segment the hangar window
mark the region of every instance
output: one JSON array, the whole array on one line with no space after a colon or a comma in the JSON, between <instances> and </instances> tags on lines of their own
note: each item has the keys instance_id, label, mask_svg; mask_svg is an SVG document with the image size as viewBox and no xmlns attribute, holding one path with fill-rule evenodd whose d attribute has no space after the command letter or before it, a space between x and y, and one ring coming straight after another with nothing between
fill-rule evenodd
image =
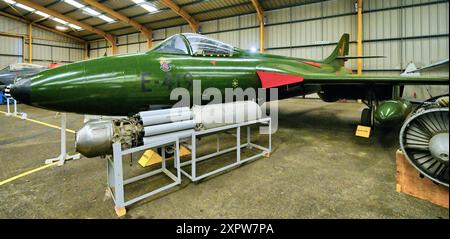
<instances>
[{"instance_id":1,"label":"hangar window","mask_svg":"<svg viewBox=\"0 0 450 239\"><path fill-rule=\"evenodd\" d=\"M168 53L185 54L189 54L188 49L184 40L180 35L175 35L164 42L156 48L155 47L154 51L159 52Z\"/></svg>"},{"instance_id":2,"label":"hangar window","mask_svg":"<svg viewBox=\"0 0 450 239\"><path fill-rule=\"evenodd\" d=\"M197 34L184 34L187 39L188 40L191 47L194 55L224 55L229 56L234 54L236 49L232 46L228 44Z\"/></svg>"}]
</instances>

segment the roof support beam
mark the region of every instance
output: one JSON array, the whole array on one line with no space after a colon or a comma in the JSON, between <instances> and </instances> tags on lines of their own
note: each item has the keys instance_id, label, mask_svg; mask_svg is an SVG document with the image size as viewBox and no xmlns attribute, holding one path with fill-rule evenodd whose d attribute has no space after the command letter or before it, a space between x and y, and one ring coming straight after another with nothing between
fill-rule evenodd
<instances>
[{"instance_id":1,"label":"roof support beam","mask_svg":"<svg viewBox=\"0 0 450 239\"><path fill-rule=\"evenodd\" d=\"M81 22L71 18L67 17L64 15L56 11L46 8L43 6L35 3L28 0L14 0L17 2L45 13L50 15L51 16L56 17L65 21L76 25L83 28L83 29L94 33L99 35L103 37L111 44L113 52L113 54L117 54L117 49L116 40L114 36L114 35L105 32L99 29L95 28L90 25Z\"/></svg>"},{"instance_id":2,"label":"roof support beam","mask_svg":"<svg viewBox=\"0 0 450 239\"><path fill-rule=\"evenodd\" d=\"M44 30L52 32L71 39L81 43L85 43L86 41L80 38L64 33L56 30L52 28L47 27L33 22L31 22L25 19L8 13L0 11L0 15L7 17L11 19L35 26L35 27L40 28Z\"/></svg>"},{"instance_id":3,"label":"roof support beam","mask_svg":"<svg viewBox=\"0 0 450 239\"><path fill-rule=\"evenodd\" d=\"M264 11L260 4L258 0L251 0L252 3L256 10L260 23L260 53L264 53L264 39L265 35L264 22Z\"/></svg>"},{"instance_id":4,"label":"roof support beam","mask_svg":"<svg viewBox=\"0 0 450 239\"><path fill-rule=\"evenodd\" d=\"M363 0L358 0L357 3L357 55L358 57L362 57L363 53L363 48L362 44L363 38ZM363 59L359 58L358 60L357 58L357 73L358 75L362 75L363 67Z\"/></svg>"},{"instance_id":5,"label":"roof support beam","mask_svg":"<svg viewBox=\"0 0 450 239\"><path fill-rule=\"evenodd\" d=\"M28 63L32 63L33 50L32 45L32 24L30 24L32 23L28 24ZM23 48L22 50L24 50Z\"/></svg>"},{"instance_id":6,"label":"roof support beam","mask_svg":"<svg viewBox=\"0 0 450 239\"><path fill-rule=\"evenodd\" d=\"M161 2L168 7L173 11L179 15L188 22L188 23L193 31L197 33L199 29L199 23L197 20L171 0L160 0L160 2Z\"/></svg>"},{"instance_id":7,"label":"roof support beam","mask_svg":"<svg viewBox=\"0 0 450 239\"><path fill-rule=\"evenodd\" d=\"M133 27L139 31L146 37L147 41L147 47L150 48L152 47L152 30L147 28L136 21L131 19L124 15L102 4L96 0L83 0L83 1L92 6L108 14Z\"/></svg>"}]
</instances>

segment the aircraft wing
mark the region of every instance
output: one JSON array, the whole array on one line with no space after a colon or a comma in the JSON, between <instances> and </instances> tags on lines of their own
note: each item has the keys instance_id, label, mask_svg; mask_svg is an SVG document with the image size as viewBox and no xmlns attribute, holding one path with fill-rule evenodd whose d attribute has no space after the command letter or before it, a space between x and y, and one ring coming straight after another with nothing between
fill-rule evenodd
<instances>
[{"instance_id":1,"label":"aircraft wing","mask_svg":"<svg viewBox=\"0 0 450 239\"><path fill-rule=\"evenodd\" d=\"M384 85L447 85L449 82L449 77L447 76L440 77L426 76L384 76L346 75L324 74L318 75L304 75L304 83L315 84L361 84Z\"/></svg>"},{"instance_id":2,"label":"aircraft wing","mask_svg":"<svg viewBox=\"0 0 450 239\"><path fill-rule=\"evenodd\" d=\"M307 84L328 85L344 84L353 85L447 85L449 82L449 76L439 76L435 77L431 76L372 76L340 73L333 72L329 73L306 74L298 69L291 66L283 65L270 65L258 66L257 73L261 81L263 88L270 88L299 83Z\"/></svg>"}]
</instances>

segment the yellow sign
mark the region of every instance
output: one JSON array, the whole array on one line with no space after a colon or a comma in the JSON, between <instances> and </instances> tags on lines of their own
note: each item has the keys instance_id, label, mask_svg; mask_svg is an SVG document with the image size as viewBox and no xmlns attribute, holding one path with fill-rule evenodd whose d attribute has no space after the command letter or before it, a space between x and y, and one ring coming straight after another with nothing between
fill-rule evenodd
<instances>
[{"instance_id":1,"label":"yellow sign","mask_svg":"<svg viewBox=\"0 0 450 239\"><path fill-rule=\"evenodd\" d=\"M371 127L364 126L358 125L355 135L359 137L370 138L371 132Z\"/></svg>"}]
</instances>

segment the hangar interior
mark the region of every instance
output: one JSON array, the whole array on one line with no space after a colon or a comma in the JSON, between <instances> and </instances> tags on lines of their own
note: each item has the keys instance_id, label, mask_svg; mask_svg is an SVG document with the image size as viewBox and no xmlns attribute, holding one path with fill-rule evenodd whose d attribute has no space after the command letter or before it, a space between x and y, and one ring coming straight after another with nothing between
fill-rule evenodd
<instances>
[{"instance_id":1,"label":"hangar interior","mask_svg":"<svg viewBox=\"0 0 450 239\"><path fill-rule=\"evenodd\" d=\"M248 51L292 57L315 59L324 59L332 52L343 33L350 33L350 56L386 56L382 58L346 61L346 67L354 72L378 76L401 75L412 62L419 69L449 58L449 0L226 0L162 0L148 1L78 0L74 1L58 0L0 0L0 70L16 63L31 63L46 67L52 64L64 65L80 61L115 55L145 52L177 33L196 32ZM307 99L293 98L279 101L279 127L272 140L273 150L269 159L263 159L197 184L182 182L181 186L164 194L138 203L126 216L132 218L416 218L449 218L448 209L395 192L395 152L398 148L398 129L384 131L380 129L369 139L356 138L354 133L363 105L353 101L330 103L320 102L314 94ZM58 167L43 170L0 186L0 218L114 218L113 203L104 192L106 177L104 163L100 158L87 159L83 158ZM60 116L53 112L18 104L19 110L44 124L37 124L11 117L0 116L0 180L8 179L28 170L42 166L43 160L58 154L60 145L59 130L44 125L59 125ZM404 91L418 100L448 92L448 86L409 86ZM67 129L80 129L85 116L69 113L67 117ZM446 67L440 67L421 74L448 76L448 62ZM68 133L67 146L69 151L74 151L74 137ZM144 182L134 187L138 193L148 187ZM6 105L0 105L0 110L6 113Z\"/></svg>"}]
</instances>

